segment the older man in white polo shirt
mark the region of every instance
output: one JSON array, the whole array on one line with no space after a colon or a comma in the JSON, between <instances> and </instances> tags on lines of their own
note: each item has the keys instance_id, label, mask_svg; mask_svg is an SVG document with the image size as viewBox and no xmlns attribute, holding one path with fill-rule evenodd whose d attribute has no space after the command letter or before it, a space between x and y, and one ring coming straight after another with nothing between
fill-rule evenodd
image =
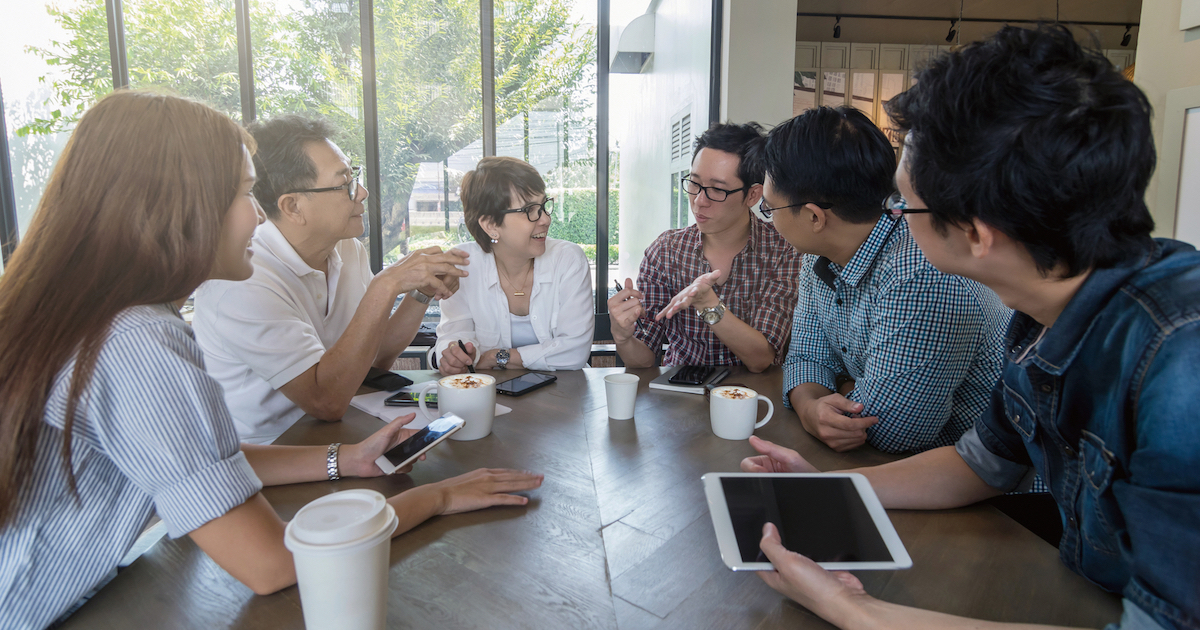
<instances>
[{"instance_id":1,"label":"older man in white polo shirt","mask_svg":"<svg viewBox=\"0 0 1200 630\"><path fill-rule=\"evenodd\" d=\"M430 297L446 298L453 293L468 261L462 252L428 247L372 276L366 250L356 238L363 233L364 202L369 192L358 183L358 171L331 138L337 132L323 121L288 115L250 126L258 147L254 160L258 178L253 191L268 218L252 237L254 275L245 282L210 281L197 290L194 326L209 372L221 383L241 439L251 443L270 443L306 413L325 420L340 420L371 366L387 369L415 336ZM407 294L393 314L393 303L400 294Z\"/></svg>"}]
</instances>

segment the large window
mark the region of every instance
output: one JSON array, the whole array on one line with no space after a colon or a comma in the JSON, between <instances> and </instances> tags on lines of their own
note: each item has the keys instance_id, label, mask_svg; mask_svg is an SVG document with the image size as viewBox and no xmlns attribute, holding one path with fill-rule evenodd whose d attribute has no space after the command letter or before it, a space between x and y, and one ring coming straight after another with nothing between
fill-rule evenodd
<instances>
[{"instance_id":1,"label":"large window","mask_svg":"<svg viewBox=\"0 0 1200 630\"><path fill-rule=\"evenodd\" d=\"M26 229L75 120L90 101L112 89L104 0L33 0L14 3L6 7L4 19L0 21L0 83L3 89L5 123L15 200L15 217L19 233Z\"/></svg>"},{"instance_id":2,"label":"large window","mask_svg":"<svg viewBox=\"0 0 1200 630\"><path fill-rule=\"evenodd\" d=\"M583 244L591 259L615 258L615 251L597 252L597 170L597 5L596 0L493 0L492 38L483 34L480 0L111 0L77 0L38 0L13 6L0 37L5 111L20 225L27 224L67 134L84 110L116 85L167 90L201 100L242 122L287 113L325 116L343 132L335 140L363 170L379 213L365 236L379 265L394 261L416 247L457 244L468 238L457 193L462 177L484 154L484 135L494 133L496 154L525 158L540 171L557 203L551 236ZM494 97L484 103L482 53L485 41L494 60ZM610 224L599 228L616 244L617 194L610 194ZM494 129L484 129L485 111L494 111ZM616 160L611 158L609 173L615 174Z\"/></svg>"}]
</instances>

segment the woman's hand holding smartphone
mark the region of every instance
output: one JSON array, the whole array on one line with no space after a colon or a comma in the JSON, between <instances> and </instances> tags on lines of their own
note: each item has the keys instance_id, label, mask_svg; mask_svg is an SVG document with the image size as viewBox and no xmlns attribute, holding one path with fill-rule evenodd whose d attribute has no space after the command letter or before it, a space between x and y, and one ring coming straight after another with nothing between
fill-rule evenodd
<instances>
[{"instance_id":1,"label":"woman's hand holding smartphone","mask_svg":"<svg viewBox=\"0 0 1200 630\"><path fill-rule=\"evenodd\" d=\"M391 474L398 471L406 472L405 468L411 466L412 463L426 452L464 426L465 422L461 417L451 413L447 413L424 428L414 433L405 440L377 458L374 463L386 474Z\"/></svg>"}]
</instances>

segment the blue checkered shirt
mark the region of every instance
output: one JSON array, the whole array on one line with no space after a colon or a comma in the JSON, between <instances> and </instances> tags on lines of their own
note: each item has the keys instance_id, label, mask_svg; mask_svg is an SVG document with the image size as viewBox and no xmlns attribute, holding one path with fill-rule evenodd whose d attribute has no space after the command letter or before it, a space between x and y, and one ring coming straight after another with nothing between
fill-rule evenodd
<instances>
[{"instance_id":1,"label":"blue checkered shirt","mask_svg":"<svg viewBox=\"0 0 1200 630\"><path fill-rule=\"evenodd\" d=\"M843 374L855 380L855 388L846 398L864 404L863 416L877 416L880 422L867 429L868 444L888 453L917 452L955 443L988 405L990 392L998 380L1003 360L1002 347L1005 330L1012 313L993 292L977 282L939 272L926 260L910 234L906 222L883 217L844 269L822 257L805 255L789 353L784 364L784 403L790 406L787 394L800 383L816 383L836 392L836 378Z\"/></svg>"}]
</instances>

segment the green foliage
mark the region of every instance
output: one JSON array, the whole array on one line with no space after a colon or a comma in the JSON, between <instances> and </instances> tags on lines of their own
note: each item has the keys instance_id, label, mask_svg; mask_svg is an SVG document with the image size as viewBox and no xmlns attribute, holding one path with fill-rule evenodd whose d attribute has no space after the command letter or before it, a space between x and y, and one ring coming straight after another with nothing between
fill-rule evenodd
<instances>
[{"instance_id":1,"label":"green foliage","mask_svg":"<svg viewBox=\"0 0 1200 630\"><path fill-rule=\"evenodd\" d=\"M570 241L581 244L596 244L596 194L594 190L577 189L559 192L554 218L549 231L549 237ZM611 244L618 244L618 191L612 188L609 193L608 231Z\"/></svg>"},{"instance_id":2,"label":"green foliage","mask_svg":"<svg viewBox=\"0 0 1200 630\"><path fill-rule=\"evenodd\" d=\"M375 55L382 190L370 192L380 195L383 212L383 241L385 252L409 235L402 232L418 163L441 161L480 138L482 127L478 0L375 0ZM281 14L269 0L252 0L250 9L257 111L261 118L286 112L326 116L344 132L334 141L359 162L364 155L358 3L306 0L300 12ZM138 0L124 5L130 82L134 88L156 87L203 101L239 120L241 115L234 5L228 0ZM495 17L496 121L501 122L532 109L558 111L565 124L581 130L592 125L583 118L585 76L595 55L595 32L569 22L569 0L508 0ZM112 89L104 4L92 2L71 10L47 9L69 36L32 51L63 72L62 78L52 82L51 115L19 128L18 134L44 134L70 128L87 107Z\"/></svg>"},{"instance_id":3,"label":"green foliage","mask_svg":"<svg viewBox=\"0 0 1200 630\"><path fill-rule=\"evenodd\" d=\"M596 261L596 244L583 244L581 246L588 260L594 264ZM609 255L609 264L615 264L618 259L619 251L619 245L611 245L608 247Z\"/></svg>"}]
</instances>

